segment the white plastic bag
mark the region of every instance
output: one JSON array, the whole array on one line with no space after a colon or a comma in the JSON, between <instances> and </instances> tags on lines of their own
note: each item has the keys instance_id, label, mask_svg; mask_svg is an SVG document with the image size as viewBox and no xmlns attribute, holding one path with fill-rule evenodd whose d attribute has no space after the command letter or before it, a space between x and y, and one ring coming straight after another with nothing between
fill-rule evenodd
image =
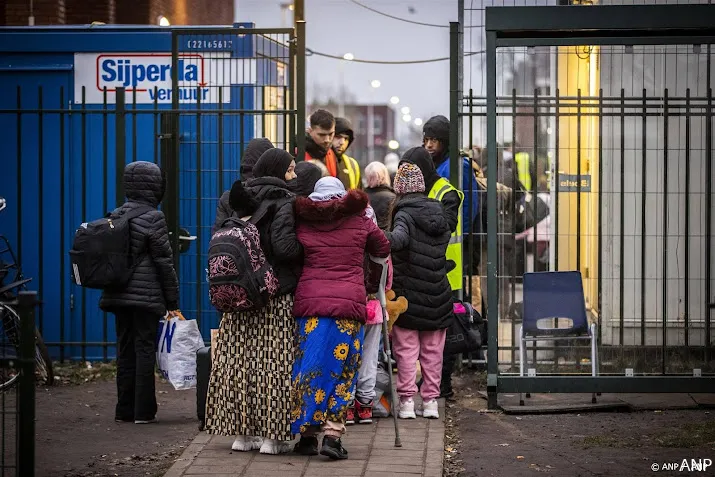
<instances>
[{"instance_id":1,"label":"white plastic bag","mask_svg":"<svg viewBox=\"0 0 715 477\"><path fill-rule=\"evenodd\" d=\"M196 372L196 352L205 345L198 327L196 320L186 320L180 313L175 316L168 316L160 321L157 345L157 362L162 376L172 384L176 390L185 390L194 389L197 383Z\"/></svg>"}]
</instances>

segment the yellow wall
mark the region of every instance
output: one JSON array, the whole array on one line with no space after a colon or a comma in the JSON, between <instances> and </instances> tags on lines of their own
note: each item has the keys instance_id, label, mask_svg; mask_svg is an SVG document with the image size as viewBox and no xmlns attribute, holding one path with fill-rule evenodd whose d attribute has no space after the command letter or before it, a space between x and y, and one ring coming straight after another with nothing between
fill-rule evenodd
<instances>
[{"instance_id":1,"label":"yellow wall","mask_svg":"<svg viewBox=\"0 0 715 477\"><path fill-rule=\"evenodd\" d=\"M580 149L581 175L591 174L591 192L581 192L580 212L577 206L577 192L560 192L558 199L558 270L577 270L577 219L579 212L581 217L580 235L581 239L580 262L580 270L584 279L584 288L588 304L592 309L597 306L598 240L598 117L583 115L581 119L581 140ZM577 97L580 89L582 98L597 97L599 92L598 55L598 48L594 46L588 47L559 47L558 52L558 85L560 97ZM559 117L558 131L559 137L559 174L578 174L578 118L574 116ZM562 114L575 114L578 110L576 99L560 100L560 104L569 104L558 111ZM581 100L581 114L597 113L597 100Z\"/></svg>"}]
</instances>

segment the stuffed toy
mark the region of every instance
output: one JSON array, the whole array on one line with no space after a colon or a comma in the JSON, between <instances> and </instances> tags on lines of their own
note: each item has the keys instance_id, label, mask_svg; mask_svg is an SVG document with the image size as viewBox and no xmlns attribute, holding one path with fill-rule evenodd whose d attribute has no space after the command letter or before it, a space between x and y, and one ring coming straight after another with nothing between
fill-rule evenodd
<instances>
[{"instance_id":1,"label":"stuffed toy","mask_svg":"<svg viewBox=\"0 0 715 477\"><path fill-rule=\"evenodd\" d=\"M388 332L391 332L392 327L399 316L407 310L408 306L408 301L404 296L396 297L394 290L388 290L386 294L386 300L387 298L386 306L388 314Z\"/></svg>"}]
</instances>

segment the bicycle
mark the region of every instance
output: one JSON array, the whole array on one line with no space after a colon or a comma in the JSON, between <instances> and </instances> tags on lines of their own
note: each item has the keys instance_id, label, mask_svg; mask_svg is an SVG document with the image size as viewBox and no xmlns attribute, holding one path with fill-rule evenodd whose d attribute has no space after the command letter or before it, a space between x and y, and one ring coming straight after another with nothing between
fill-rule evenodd
<instances>
[{"instance_id":1,"label":"bicycle","mask_svg":"<svg viewBox=\"0 0 715 477\"><path fill-rule=\"evenodd\" d=\"M27 284L33 279L24 277L19 263L9 241L4 235L0 235L0 288L0 359L11 361L20 356L20 317L15 308L18 291L27 289ZM36 378L45 385L52 385L54 381L54 374L49 352L37 327L35 333L36 344L35 348ZM19 377L19 371L12 366L0 368L0 391L4 391L15 385ZM0 212L6 208L7 204L6 200L0 196ZM7 262L3 261L3 256L9 256L11 261ZM9 277L9 284L4 282Z\"/></svg>"}]
</instances>

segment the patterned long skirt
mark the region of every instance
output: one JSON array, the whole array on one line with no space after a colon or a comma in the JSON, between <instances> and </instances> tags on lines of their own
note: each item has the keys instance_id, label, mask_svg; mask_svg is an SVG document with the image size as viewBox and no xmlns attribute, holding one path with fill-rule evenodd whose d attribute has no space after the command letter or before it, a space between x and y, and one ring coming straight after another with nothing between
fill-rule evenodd
<instances>
[{"instance_id":1,"label":"patterned long skirt","mask_svg":"<svg viewBox=\"0 0 715 477\"><path fill-rule=\"evenodd\" d=\"M267 307L257 311L223 315L216 341L216 348L208 390L206 413L206 428L208 433L229 436L242 435L262 437L284 441L292 439L290 420L291 375L294 358L294 337L295 321L292 315L293 295L284 295L271 300Z\"/></svg>"},{"instance_id":2,"label":"patterned long skirt","mask_svg":"<svg viewBox=\"0 0 715 477\"><path fill-rule=\"evenodd\" d=\"M310 427L317 427L328 421L344 423L348 403L352 401L361 359L361 351L364 333L362 324L352 320L323 317L311 317L296 319L296 358L293 368L292 417L292 432L296 434L304 432Z\"/></svg>"}]
</instances>

